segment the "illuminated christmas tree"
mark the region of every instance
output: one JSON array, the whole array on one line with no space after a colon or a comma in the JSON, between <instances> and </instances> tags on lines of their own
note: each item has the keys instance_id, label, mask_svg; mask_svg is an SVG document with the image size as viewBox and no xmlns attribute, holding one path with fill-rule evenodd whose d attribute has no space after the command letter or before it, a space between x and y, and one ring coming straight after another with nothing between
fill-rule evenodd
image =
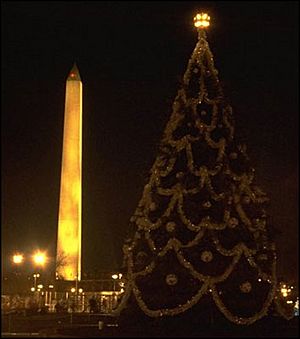
<instances>
[{"instance_id":1,"label":"illuminated christmas tree","mask_svg":"<svg viewBox=\"0 0 300 339\"><path fill-rule=\"evenodd\" d=\"M212 303L227 319L236 324L249 325L266 315L274 299L276 287L276 256L272 229L265 209L268 199L266 195L254 182L254 172L246 152L246 147L235 140L232 110L226 100L219 82L218 75L206 37L205 29L209 24L209 15L200 13L194 19L198 32L198 41L190 59L183 80L183 84L174 101L172 114L166 126L157 157L150 172L149 180L144 189L142 197L135 212L130 221L134 230L134 235L124 246L124 260L126 267L126 292L116 312L124 311L133 305L149 318L169 318L176 317L197 308L197 314L201 308L206 313L208 303Z\"/></svg>"}]
</instances>

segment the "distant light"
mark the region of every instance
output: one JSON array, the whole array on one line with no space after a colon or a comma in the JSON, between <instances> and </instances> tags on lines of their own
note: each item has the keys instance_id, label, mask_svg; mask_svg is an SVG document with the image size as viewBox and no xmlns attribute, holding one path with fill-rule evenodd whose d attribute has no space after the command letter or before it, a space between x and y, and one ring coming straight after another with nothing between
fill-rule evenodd
<instances>
[{"instance_id":1,"label":"distant light","mask_svg":"<svg viewBox=\"0 0 300 339\"><path fill-rule=\"evenodd\" d=\"M71 289L72 294L73 293L77 290L73 287Z\"/></svg>"},{"instance_id":2,"label":"distant light","mask_svg":"<svg viewBox=\"0 0 300 339\"><path fill-rule=\"evenodd\" d=\"M261 282L262 280L263 279L259 278L258 281Z\"/></svg>"},{"instance_id":3,"label":"distant light","mask_svg":"<svg viewBox=\"0 0 300 339\"><path fill-rule=\"evenodd\" d=\"M123 275L120 273L119 274L118 276L120 280L121 279Z\"/></svg>"},{"instance_id":4,"label":"distant light","mask_svg":"<svg viewBox=\"0 0 300 339\"><path fill-rule=\"evenodd\" d=\"M122 287L120 291L122 294L124 291L124 289Z\"/></svg>"},{"instance_id":5,"label":"distant light","mask_svg":"<svg viewBox=\"0 0 300 339\"><path fill-rule=\"evenodd\" d=\"M32 286L30 290L33 292L35 291L35 288L33 287Z\"/></svg>"},{"instance_id":6,"label":"distant light","mask_svg":"<svg viewBox=\"0 0 300 339\"><path fill-rule=\"evenodd\" d=\"M49 285L49 288L54 288L54 286L53 285Z\"/></svg>"},{"instance_id":7,"label":"distant light","mask_svg":"<svg viewBox=\"0 0 300 339\"><path fill-rule=\"evenodd\" d=\"M119 276L117 275L119 274L113 274L112 277L115 281L116 278L117 280Z\"/></svg>"},{"instance_id":8,"label":"distant light","mask_svg":"<svg viewBox=\"0 0 300 339\"><path fill-rule=\"evenodd\" d=\"M15 264L21 264L24 260L24 256L21 254L17 254L13 255L12 259Z\"/></svg>"},{"instance_id":9,"label":"distant light","mask_svg":"<svg viewBox=\"0 0 300 339\"><path fill-rule=\"evenodd\" d=\"M41 289L44 287L42 286L44 285L40 284L36 286Z\"/></svg>"},{"instance_id":10,"label":"distant light","mask_svg":"<svg viewBox=\"0 0 300 339\"><path fill-rule=\"evenodd\" d=\"M82 287L81 289L80 287L78 291L80 292L78 293L80 293L84 292L83 291Z\"/></svg>"},{"instance_id":11,"label":"distant light","mask_svg":"<svg viewBox=\"0 0 300 339\"><path fill-rule=\"evenodd\" d=\"M289 301L286 301L287 304L293 304L293 301L287 300Z\"/></svg>"},{"instance_id":12,"label":"distant light","mask_svg":"<svg viewBox=\"0 0 300 339\"><path fill-rule=\"evenodd\" d=\"M37 251L33 256L33 260L36 265L39 265L43 266L46 262L47 258L45 253L43 252Z\"/></svg>"},{"instance_id":13,"label":"distant light","mask_svg":"<svg viewBox=\"0 0 300 339\"><path fill-rule=\"evenodd\" d=\"M298 296L294 306L294 314L295 316L299 316L299 298Z\"/></svg>"},{"instance_id":14,"label":"distant light","mask_svg":"<svg viewBox=\"0 0 300 339\"><path fill-rule=\"evenodd\" d=\"M203 28L207 28L210 24L210 16L209 16L205 13L199 13L201 14L197 14L194 18L194 26L201 29Z\"/></svg>"},{"instance_id":15,"label":"distant light","mask_svg":"<svg viewBox=\"0 0 300 339\"><path fill-rule=\"evenodd\" d=\"M37 274L33 274L33 277L38 277L36 278L40 277L40 275L38 272Z\"/></svg>"}]
</instances>

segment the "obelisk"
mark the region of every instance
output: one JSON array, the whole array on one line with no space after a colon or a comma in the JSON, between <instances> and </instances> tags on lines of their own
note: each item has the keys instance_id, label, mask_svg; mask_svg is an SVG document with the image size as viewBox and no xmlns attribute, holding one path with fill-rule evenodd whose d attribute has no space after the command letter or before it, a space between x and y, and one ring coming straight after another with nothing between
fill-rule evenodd
<instances>
[{"instance_id":1,"label":"obelisk","mask_svg":"<svg viewBox=\"0 0 300 339\"><path fill-rule=\"evenodd\" d=\"M81 181L82 177L82 83L77 66L75 63L70 72L66 82L66 89L64 119L63 144L61 172L59 209L56 262L56 276L65 280L81 280L81 243L82 185Z\"/></svg>"}]
</instances>

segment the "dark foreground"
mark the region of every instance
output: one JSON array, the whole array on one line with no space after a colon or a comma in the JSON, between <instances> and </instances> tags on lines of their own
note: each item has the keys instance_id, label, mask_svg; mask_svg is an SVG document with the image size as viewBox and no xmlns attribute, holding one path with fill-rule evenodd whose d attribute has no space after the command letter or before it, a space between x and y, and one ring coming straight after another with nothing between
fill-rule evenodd
<instances>
[{"instance_id":1,"label":"dark foreground","mask_svg":"<svg viewBox=\"0 0 300 339\"><path fill-rule=\"evenodd\" d=\"M283 319L278 317L269 317L259 321L252 325L248 326L239 326L226 322L211 321L210 323L201 323L194 325L187 323L178 323L166 322L159 320L144 322L131 322L125 323L116 318L97 314L84 314L51 314L27 316L14 314L8 315L2 315L2 337L69 337L73 338L98 337L180 337L184 338L189 337L226 337L228 338L237 337L241 338L245 337L294 338L299 337L299 317L295 317L289 321Z\"/></svg>"}]
</instances>

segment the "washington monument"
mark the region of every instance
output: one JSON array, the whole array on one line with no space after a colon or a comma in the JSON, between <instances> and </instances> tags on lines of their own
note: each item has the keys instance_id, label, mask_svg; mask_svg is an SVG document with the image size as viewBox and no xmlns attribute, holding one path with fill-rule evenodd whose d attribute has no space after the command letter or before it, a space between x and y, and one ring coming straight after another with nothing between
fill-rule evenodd
<instances>
[{"instance_id":1,"label":"washington monument","mask_svg":"<svg viewBox=\"0 0 300 339\"><path fill-rule=\"evenodd\" d=\"M75 63L70 72L66 82L66 89L64 119L63 144L61 173L59 210L56 261L57 266L56 271L57 277L67 280L81 280L81 239L82 227L81 223L82 213L82 84L79 72Z\"/></svg>"}]
</instances>

